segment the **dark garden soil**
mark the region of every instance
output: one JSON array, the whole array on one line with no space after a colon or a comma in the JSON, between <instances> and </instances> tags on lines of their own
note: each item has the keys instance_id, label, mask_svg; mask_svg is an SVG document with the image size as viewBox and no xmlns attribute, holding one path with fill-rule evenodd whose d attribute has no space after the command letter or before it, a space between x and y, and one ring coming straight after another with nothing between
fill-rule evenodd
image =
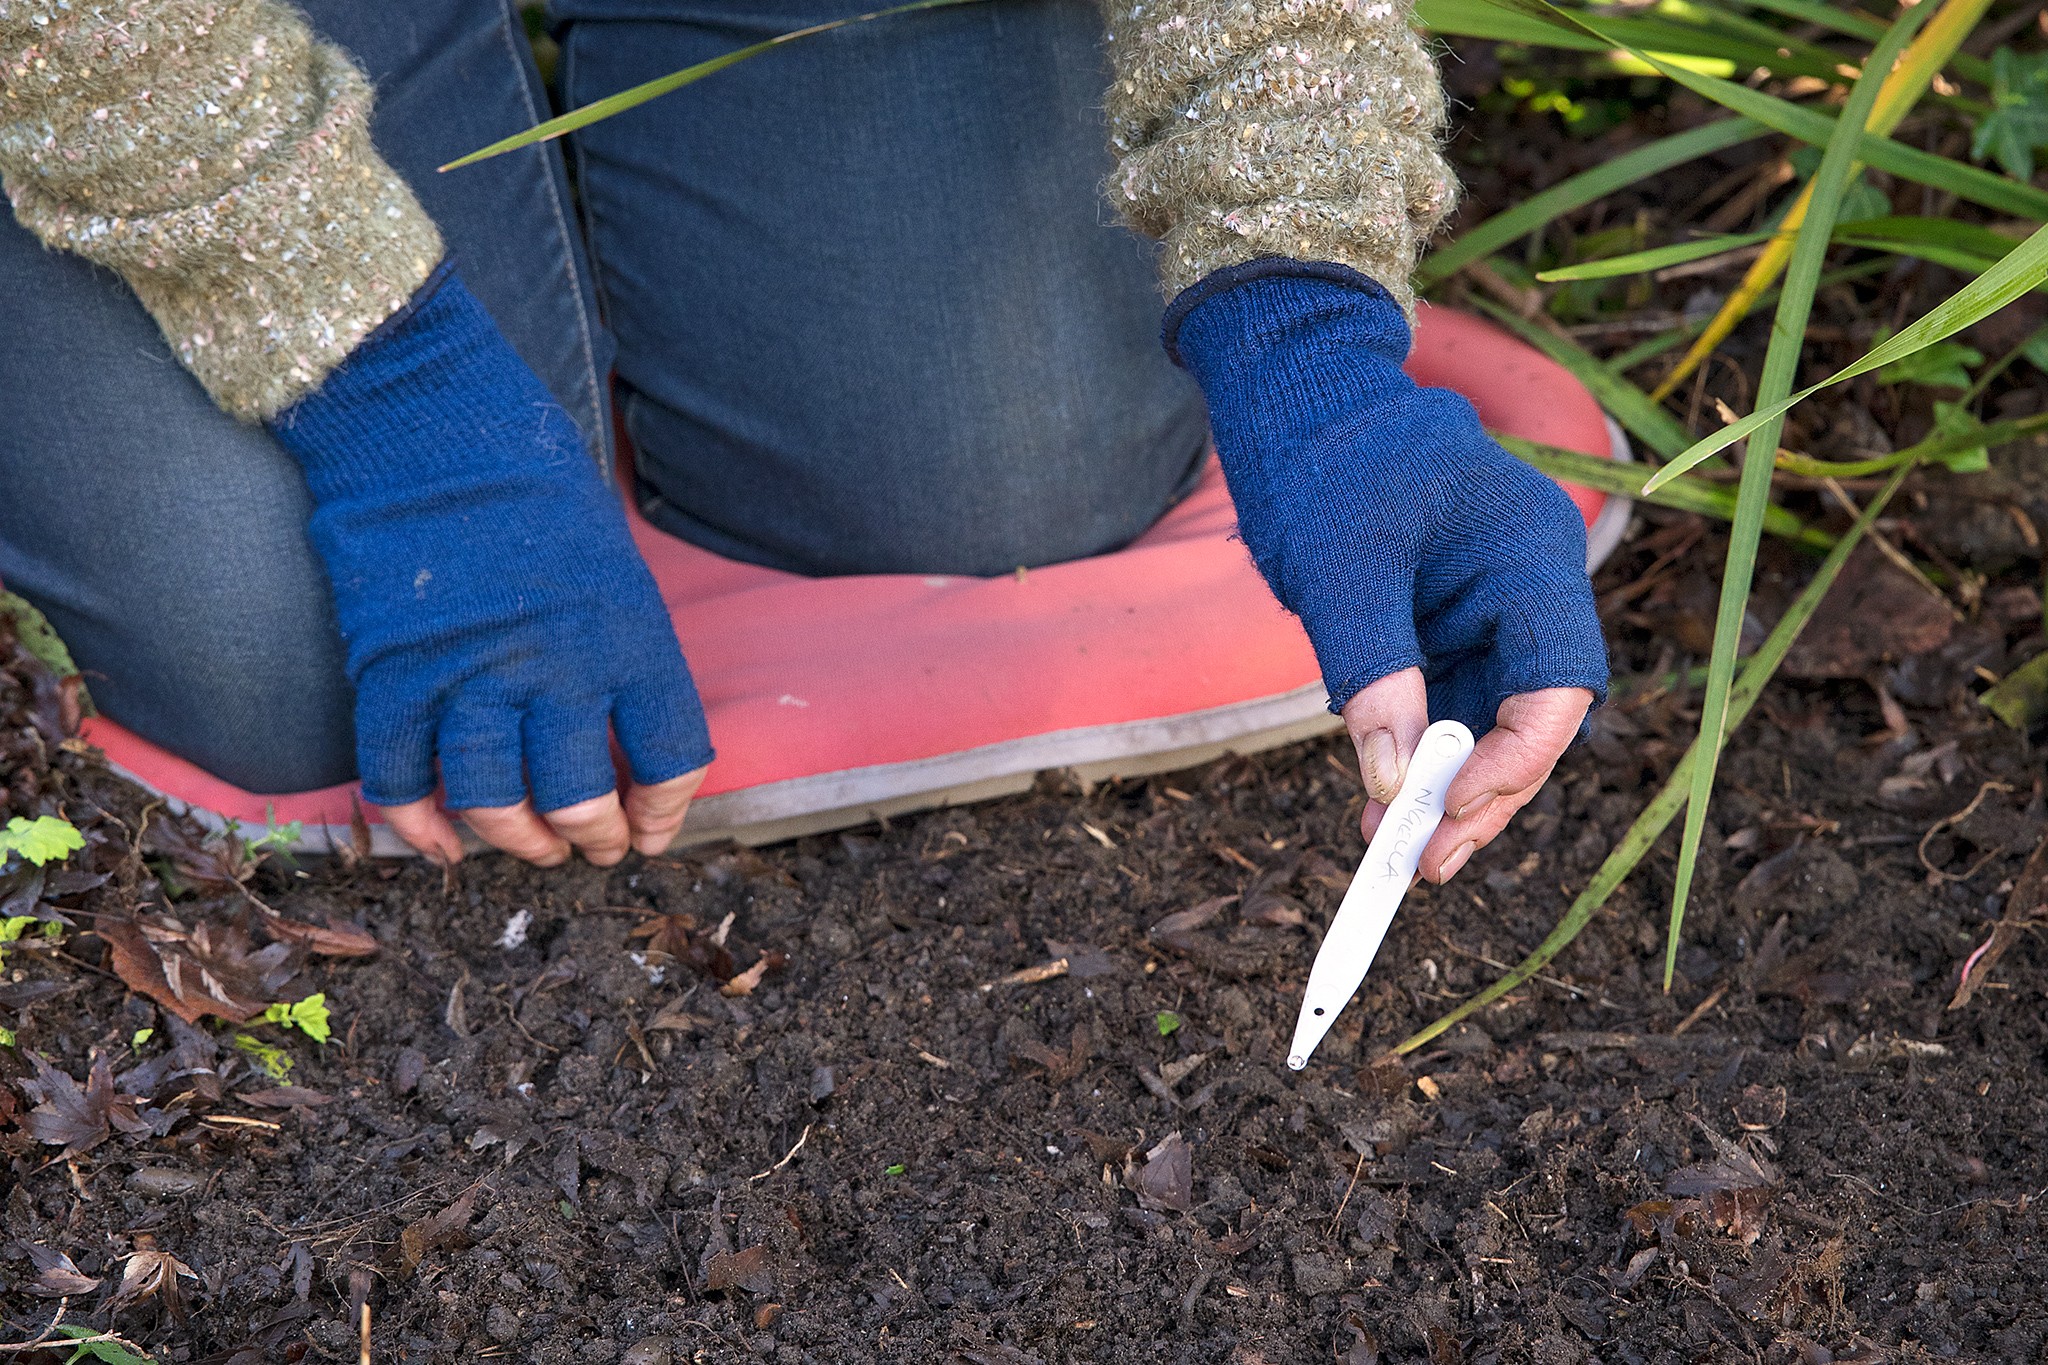
<instances>
[{"instance_id":1,"label":"dark garden soil","mask_svg":"<svg viewBox=\"0 0 2048 1365\"><path fill-rule=\"evenodd\" d=\"M1673 838L1543 976L1399 1062L1385 1050L1491 980L1542 938L1679 757L1698 697L1672 677L1704 649L1720 556L1712 524L1653 510L1598 580L1617 651L1618 697L1530 811L1448 887L1413 894L1359 998L1303 1074L1282 1061L1315 940L1362 850L1355 760L1339 740L1081 792L1048 780L1032 795L784 846L536 872L496 857L441 871L336 858L249 870L202 848L64 739L63 699L19 651L0 677L0 816L64 812L93 842L39 890L78 927L12 944L0 980L0 1155L9 1163L0 1256L5 1341L29 1340L65 1302L68 1322L115 1329L163 1361L1023 1362L1760 1361L2042 1360L2048 1151L2048 863L2039 755L1976 703L1985 683L2042 649L2038 527L2048 527L2048 481L2031 446L1974 479L1919 475L1888 535L1948 576L1946 602L1872 553L1862 556L1729 753L1672 991L1660 985ZM335 1035L324 1047L274 1024L192 1026L121 983L152 950L231 1003L325 994ZM1548 158L1500 183L1524 193L1612 144L1566 142L1533 116L1490 114ZM1812 562L1771 546L1756 612L1768 624ZM1861 409L1902 440L1917 417L1852 392L1827 411L1843 431ZM1966 1004L1950 1009L1965 962L2000 925L1997 957ZM1815 496L1800 513L1835 528L1846 519ZM276 1078L238 1034L290 1059Z\"/></svg>"}]
</instances>

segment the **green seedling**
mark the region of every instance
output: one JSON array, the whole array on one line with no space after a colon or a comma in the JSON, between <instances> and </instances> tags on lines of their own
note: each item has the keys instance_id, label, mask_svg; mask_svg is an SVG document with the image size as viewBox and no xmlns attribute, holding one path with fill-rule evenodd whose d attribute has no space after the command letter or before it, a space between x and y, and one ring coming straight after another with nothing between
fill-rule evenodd
<instances>
[{"instance_id":1,"label":"green seedling","mask_svg":"<svg viewBox=\"0 0 2048 1365\"><path fill-rule=\"evenodd\" d=\"M83 836L69 821L53 816L39 816L32 821L18 816L10 819L0 831L0 862L10 853L17 853L27 861L38 866L62 861L85 846Z\"/></svg>"},{"instance_id":2,"label":"green seedling","mask_svg":"<svg viewBox=\"0 0 2048 1365\"><path fill-rule=\"evenodd\" d=\"M1170 1036L1182 1027L1184 1021L1175 1011L1163 1010L1156 1013L1154 1022L1158 1033L1162 1038Z\"/></svg>"},{"instance_id":3,"label":"green seedling","mask_svg":"<svg viewBox=\"0 0 2048 1365\"><path fill-rule=\"evenodd\" d=\"M304 822L295 820L279 826L276 820L274 805L266 805L265 832L245 842L244 849L246 857L257 860L274 853L290 863L289 849L302 839Z\"/></svg>"},{"instance_id":4,"label":"green seedling","mask_svg":"<svg viewBox=\"0 0 2048 1365\"><path fill-rule=\"evenodd\" d=\"M2009 175L2022 182L2032 180L2035 151L2048 144L2048 53L2021 54L2003 46L1992 55L1991 111L1979 119L1972 133L1971 156L1979 161L1993 156Z\"/></svg>"},{"instance_id":5,"label":"green seedling","mask_svg":"<svg viewBox=\"0 0 2048 1365\"><path fill-rule=\"evenodd\" d=\"M315 1041L323 1044L331 1039L330 1012L325 1004L324 993L314 993L297 1002L279 1002L271 1004L262 1015L263 1021L287 1028L296 1028L305 1033Z\"/></svg>"},{"instance_id":6,"label":"green seedling","mask_svg":"<svg viewBox=\"0 0 2048 1365\"><path fill-rule=\"evenodd\" d=\"M233 1041L237 1049L248 1055L273 1079L282 1082L287 1080L294 1064L293 1060L284 1049L274 1046L248 1034L236 1034Z\"/></svg>"},{"instance_id":7,"label":"green seedling","mask_svg":"<svg viewBox=\"0 0 2048 1365\"><path fill-rule=\"evenodd\" d=\"M155 1030L151 1027L143 1027L135 1031L130 1040L131 1051L138 1051L153 1037Z\"/></svg>"},{"instance_id":8,"label":"green seedling","mask_svg":"<svg viewBox=\"0 0 2048 1365\"><path fill-rule=\"evenodd\" d=\"M20 941L29 931L32 926L41 925L40 934L46 939L54 940L62 936L63 926L53 923L40 921L34 916L14 916L0 919L0 945ZM0 947L0 965L4 965L6 958L4 947Z\"/></svg>"},{"instance_id":9,"label":"green seedling","mask_svg":"<svg viewBox=\"0 0 2048 1365\"><path fill-rule=\"evenodd\" d=\"M907 1165L903 1163L894 1163L885 1168L884 1174L891 1177L900 1176L906 1173L907 1169Z\"/></svg>"}]
</instances>

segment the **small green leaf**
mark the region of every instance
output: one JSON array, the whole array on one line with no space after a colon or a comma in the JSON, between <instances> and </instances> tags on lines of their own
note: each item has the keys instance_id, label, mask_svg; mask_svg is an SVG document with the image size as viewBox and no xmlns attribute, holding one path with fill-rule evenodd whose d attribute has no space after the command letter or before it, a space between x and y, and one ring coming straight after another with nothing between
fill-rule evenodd
<instances>
[{"instance_id":1,"label":"small green leaf","mask_svg":"<svg viewBox=\"0 0 2048 1365\"><path fill-rule=\"evenodd\" d=\"M0 1046L9 1047L15 1046L16 1037L13 1031L4 1027L0 1027Z\"/></svg>"},{"instance_id":2,"label":"small green leaf","mask_svg":"<svg viewBox=\"0 0 2048 1365\"><path fill-rule=\"evenodd\" d=\"M288 1078L294 1064L288 1053L251 1035L238 1033L233 1040L237 1049L252 1057L259 1066L276 1081L283 1082Z\"/></svg>"},{"instance_id":3,"label":"small green leaf","mask_svg":"<svg viewBox=\"0 0 2048 1365\"><path fill-rule=\"evenodd\" d=\"M884 1174L893 1177L903 1175L907 1170L907 1165L903 1163L894 1163L885 1168Z\"/></svg>"},{"instance_id":4,"label":"small green leaf","mask_svg":"<svg viewBox=\"0 0 2048 1365\"><path fill-rule=\"evenodd\" d=\"M1181 1016L1172 1011L1161 1010L1155 1016L1155 1026L1160 1037L1168 1037L1182 1027L1184 1021Z\"/></svg>"},{"instance_id":5,"label":"small green leaf","mask_svg":"<svg viewBox=\"0 0 2048 1365\"><path fill-rule=\"evenodd\" d=\"M1982 364L1984 357L1982 353L1965 344L1951 340L1943 340L1881 367L1875 376L1880 385L1914 383L1937 387L1967 389L1972 381L1967 367Z\"/></svg>"},{"instance_id":6,"label":"small green leaf","mask_svg":"<svg viewBox=\"0 0 2048 1365\"><path fill-rule=\"evenodd\" d=\"M0 919L0 943L18 941L27 928L39 922L34 916L15 916Z\"/></svg>"},{"instance_id":7,"label":"small green leaf","mask_svg":"<svg viewBox=\"0 0 2048 1365\"><path fill-rule=\"evenodd\" d=\"M19 852L26 860L39 866L66 859L71 854L84 848L84 840L79 831L67 821L57 817L41 816L32 821L14 816L0 832L0 859L10 852Z\"/></svg>"},{"instance_id":8,"label":"small green leaf","mask_svg":"<svg viewBox=\"0 0 2048 1365\"><path fill-rule=\"evenodd\" d=\"M264 1021L288 1028L296 1027L318 1042L323 1044L331 1039L330 1012L325 1004L324 993L314 993L297 1002L276 1002L267 1007L262 1017Z\"/></svg>"},{"instance_id":9,"label":"small green leaf","mask_svg":"<svg viewBox=\"0 0 2048 1365\"><path fill-rule=\"evenodd\" d=\"M2021 348L2022 356L2038 370L2048 374L2048 326L2044 326L2031 335L2023 344Z\"/></svg>"},{"instance_id":10,"label":"small green leaf","mask_svg":"<svg viewBox=\"0 0 2048 1365\"><path fill-rule=\"evenodd\" d=\"M2048 145L2048 53L2021 54L2002 46L1992 56L1991 110L1978 120L1972 135L1971 157L1980 161L1991 155L2015 180L2030 181L2034 168L2034 151Z\"/></svg>"},{"instance_id":11,"label":"small green leaf","mask_svg":"<svg viewBox=\"0 0 2048 1365\"><path fill-rule=\"evenodd\" d=\"M2015 729L2024 730L2048 715L2048 653L2044 653L2013 670L1980 697L1980 702L2004 723Z\"/></svg>"},{"instance_id":12,"label":"small green leaf","mask_svg":"<svg viewBox=\"0 0 2048 1365\"><path fill-rule=\"evenodd\" d=\"M67 1358L66 1365L89 1359L98 1361L105 1365L156 1365L152 1358L135 1354L121 1343L113 1341L83 1341L82 1339L102 1335L98 1329L75 1325L63 1325L58 1328L59 1334L72 1341L79 1342L71 1356Z\"/></svg>"},{"instance_id":13,"label":"small green leaf","mask_svg":"<svg viewBox=\"0 0 2048 1365\"><path fill-rule=\"evenodd\" d=\"M131 1051L138 1051L153 1037L155 1030L151 1027L145 1027L136 1030L130 1040Z\"/></svg>"},{"instance_id":14,"label":"small green leaf","mask_svg":"<svg viewBox=\"0 0 2048 1365\"><path fill-rule=\"evenodd\" d=\"M1933 405L1934 414L1933 437L1955 440L1962 439L1984 428L1984 424L1963 404L1937 401ZM1982 444L1959 447L1940 456L1937 462L1958 473L1980 473L1990 468L1988 447Z\"/></svg>"}]
</instances>

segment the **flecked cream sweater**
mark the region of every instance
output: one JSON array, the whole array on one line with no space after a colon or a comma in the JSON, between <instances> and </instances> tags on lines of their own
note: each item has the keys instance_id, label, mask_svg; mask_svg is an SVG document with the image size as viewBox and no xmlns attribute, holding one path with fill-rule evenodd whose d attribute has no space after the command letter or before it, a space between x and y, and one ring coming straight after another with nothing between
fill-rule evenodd
<instances>
[{"instance_id":1,"label":"flecked cream sweater","mask_svg":"<svg viewBox=\"0 0 2048 1365\"><path fill-rule=\"evenodd\" d=\"M0 178L18 220L50 247L73 251L121 274L155 318L175 351L224 409L249 421L273 416L303 396L423 282L444 251L435 225L369 140L370 89L358 69L280 0L0 0ZM1164 242L1163 284L1169 296L1219 267L1269 255L1343 263L1383 283L1406 305L1417 251L1451 206L1455 183L1436 146L1444 111L1436 70L1409 22L1412 0L1104 0L1115 80L1106 104L1117 163L1109 194L1131 226Z\"/></svg>"}]
</instances>

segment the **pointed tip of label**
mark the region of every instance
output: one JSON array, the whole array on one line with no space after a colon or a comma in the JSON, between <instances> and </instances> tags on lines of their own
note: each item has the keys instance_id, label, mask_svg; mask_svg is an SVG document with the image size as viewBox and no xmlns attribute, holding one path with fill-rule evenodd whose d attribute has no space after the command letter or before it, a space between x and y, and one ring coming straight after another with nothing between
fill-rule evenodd
<instances>
[{"instance_id":1,"label":"pointed tip of label","mask_svg":"<svg viewBox=\"0 0 2048 1365\"><path fill-rule=\"evenodd\" d=\"M1286 1063L1291 1070L1299 1071L1305 1068L1307 1061L1307 1056L1297 1054L1289 1057Z\"/></svg>"}]
</instances>

